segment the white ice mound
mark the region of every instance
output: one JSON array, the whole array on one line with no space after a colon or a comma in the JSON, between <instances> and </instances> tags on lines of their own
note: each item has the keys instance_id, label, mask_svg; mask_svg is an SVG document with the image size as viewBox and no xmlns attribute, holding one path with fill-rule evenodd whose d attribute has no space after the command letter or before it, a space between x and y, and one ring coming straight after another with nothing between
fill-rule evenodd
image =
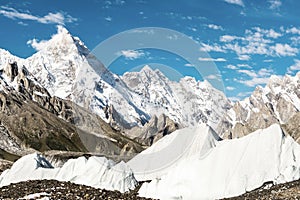
<instances>
[{"instance_id":1,"label":"white ice mound","mask_svg":"<svg viewBox=\"0 0 300 200\"><path fill-rule=\"evenodd\" d=\"M200 153L181 159L177 165L168 170L167 174L159 178L154 179L149 183L144 183L139 191L139 195L142 196L163 199L186 199L190 200L197 199L217 199L227 197L236 196L259 187L265 182L272 181L276 183L281 183L299 179L300 177L300 146L289 136L284 135L279 125L275 124L268 128L256 131L240 139L226 140L220 141L204 158ZM162 155L160 161L164 159L166 155Z\"/></svg>"},{"instance_id":2,"label":"white ice mound","mask_svg":"<svg viewBox=\"0 0 300 200\"><path fill-rule=\"evenodd\" d=\"M165 136L150 147L136 156L127 163L130 166L134 173L135 177L138 181L143 181L152 180L156 178L159 178L168 172L172 168L186 158L196 154L202 157L206 155L212 148L216 146L218 140L221 140L217 134L208 126L205 124L201 124L194 127L190 127L178 130L169 135Z\"/></svg>"},{"instance_id":3,"label":"white ice mound","mask_svg":"<svg viewBox=\"0 0 300 200\"><path fill-rule=\"evenodd\" d=\"M0 177L0 186L8 185L12 183L29 180L44 179L53 179L61 181L69 181L80 184L91 186L97 188L101 188L111 190L117 190L124 193L130 189L134 189L137 183L130 168L123 162L116 164L114 162L103 157L99 157L93 156L87 159L84 157L80 157L76 159L70 159L60 168L53 168L49 162L41 155L34 153L23 157L16 161L11 168L3 172Z\"/></svg>"}]
</instances>

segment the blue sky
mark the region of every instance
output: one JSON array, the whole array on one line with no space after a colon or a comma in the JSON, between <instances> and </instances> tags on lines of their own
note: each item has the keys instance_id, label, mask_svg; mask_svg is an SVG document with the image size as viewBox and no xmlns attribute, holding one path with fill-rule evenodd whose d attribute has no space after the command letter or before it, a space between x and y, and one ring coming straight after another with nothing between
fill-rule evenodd
<instances>
[{"instance_id":1,"label":"blue sky","mask_svg":"<svg viewBox=\"0 0 300 200\"><path fill-rule=\"evenodd\" d=\"M33 39L40 41L49 39L56 31L58 25L65 26L72 34L81 38L88 48L92 50L100 43L112 36L126 30L142 27L161 27L177 31L196 41L199 45L199 51L205 51L209 53L209 57L204 57L199 53L198 61L205 66L207 62L213 62L220 71L221 76L210 75L202 78L186 59L171 52L155 49L123 49L116 60L110 67L113 72L121 74L126 71L138 68L144 64L153 63L153 67L168 66L173 68L181 74L195 76L197 80L204 78L211 81L218 79L222 80L227 96L233 99L246 97L259 84L265 84L271 75L283 75L287 73L293 75L300 69L299 51L300 47L300 1L294 0L181 0L174 1L168 0L120 0L54 1L46 0L24 1L18 0L14 1L2 0L0 10L0 48L7 49L13 54L22 57L27 57L36 52L33 43L27 42Z\"/></svg>"}]
</instances>

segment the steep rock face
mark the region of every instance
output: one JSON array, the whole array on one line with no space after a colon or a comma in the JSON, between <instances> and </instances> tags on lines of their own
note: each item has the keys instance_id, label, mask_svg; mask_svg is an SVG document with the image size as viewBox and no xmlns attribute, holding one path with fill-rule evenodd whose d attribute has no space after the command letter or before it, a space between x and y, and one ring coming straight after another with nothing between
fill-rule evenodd
<instances>
[{"instance_id":1,"label":"steep rock face","mask_svg":"<svg viewBox=\"0 0 300 200\"><path fill-rule=\"evenodd\" d=\"M251 132L261 128L265 128L274 123L285 124L289 122L292 117L300 111L300 72L294 77L287 75L282 78L275 76L271 77L267 85L263 88L259 86L257 87L250 97L242 101L236 102L235 104L228 113L223 122L227 122L227 124L224 123L218 128L224 132L225 132L224 137L232 138L244 136Z\"/></svg>"},{"instance_id":2,"label":"steep rock face","mask_svg":"<svg viewBox=\"0 0 300 200\"><path fill-rule=\"evenodd\" d=\"M156 115L152 117L148 123L147 123L142 127L134 127L131 129L126 131L126 135L127 135L133 139L145 145L150 146L157 141L163 137L171 133L180 128L179 124L176 123L167 116L163 114L158 117Z\"/></svg>"},{"instance_id":3,"label":"steep rock face","mask_svg":"<svg viewBox=\"0 0 300 200\"><path fill-rule=\"evenodd\" d=\"M291 117L287 123L283 125L282 126L284 131L293 137L297 143L298 142L300 144L300 114L299 112L297 113Z\"/></svg>"},{"instance_id":4,"label":"steep rock face","mask_svg":"<svg viewBox=\"0 0 300 200\"><path fill-rule=\"evenodd\" d=\"M3 149L2 156L11 154L16 155L22 155L32 151L34 149L40 151L56 150L69 151L88 151L101 153L108 156L117 156L122 155L127 156L134 155L142 150L141 144L123 136L117 131L113 129L98 116L83 108L69 101L61 99L57 97L52 97L46 89L42 87L32 75L27 70L24 66L20 67L15 63L8 63L0 69L0 123L0 136L3 140L0 144L0 149ZM16 159L12 156L12 160Z\"/></svg>"}]
</instances>

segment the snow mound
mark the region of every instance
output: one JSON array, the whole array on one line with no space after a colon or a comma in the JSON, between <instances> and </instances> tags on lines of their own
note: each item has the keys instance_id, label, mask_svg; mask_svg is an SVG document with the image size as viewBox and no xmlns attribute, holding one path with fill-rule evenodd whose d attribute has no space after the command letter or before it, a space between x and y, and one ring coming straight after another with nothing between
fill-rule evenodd
<instances>
[{"instance_id":1,"label":"snow mound","mask_svg":"<svg viewBox=\"0 0 300 200\"><path fill-rule=\"evenodd\" d=\"M299 179L300 177L300 146L289 136L284 135L279 125L275 124L268 128L256 131L242 138L238 139L220 141L204 158L196 154L181 160L178 165L168 170L168 173L160 178L154 179L149 183L144 183L139 191L140 196L164 199L215 199L236 196L259 187L265 182L272 181L276 183L282 183Z\"/></svg>"},{"instance_id":2,"label":"snow mound","mask_svg":"<svg viewBox=\"0 0 300 200\"><path fill-rule=\"evenodd\" d=\"M171 134L164 137L155 143L150 147L136 156L127 163L131 168L134 172L135 178L139 181L143 181L155 179L160 177L168 172L172 168L186 158L196 154L199 156L205 156L212 148L216 146L217 141L221 139L218 136L210 127L205 124L201 124L194 127L190 127L182 129L176 131Z\"/></svg>"},{"instance_id":3,"label":"snow mound","mask_svg":"<svg viewBox=\"0 0 300 200\"><path fill-rule=\"evenodd\" d=\"M110 190L117 190L121 192L129 191L129 189L134 189L137 183L130 168L123 162L117 164L103 157L99 157L93 156L88 159L84 157L80 157L76 159L70 159L60 168L55 168L41 155L34 153L23 157L16 161L11 168L3 172L0 177L0 186L4 186L13 183L30 180L47 179L52 179L60 181L70 181L74 183Z\"/></svg>"}]
</instances>

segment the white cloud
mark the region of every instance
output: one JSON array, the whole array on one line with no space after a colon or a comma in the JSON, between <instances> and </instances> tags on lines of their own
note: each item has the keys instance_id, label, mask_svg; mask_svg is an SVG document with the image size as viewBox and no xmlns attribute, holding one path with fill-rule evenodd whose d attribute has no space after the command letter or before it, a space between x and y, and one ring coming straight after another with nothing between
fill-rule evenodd
<instances>
[{"instance_id":1,"label":"white cloud","mask_svg":"<svg viewBox=\"0 0 300 200\"><path fill-rule=\"evenodd\" d=\"M196 67L192 64L188 63L183 66L190 67Z\"/></svg>"},{"instance_id":2,"label":"white cloud","mask_svg":"<svg viewBox=\"0 0 300 200\"><path fill-rule=\"evenodd\" d=\"M276 46L271 46L270 49L271 50L278 56L294 56L298 53L298 49L296 48L291 47L290 45L286 44L277 43L277 44L274 45Z\"/></svg>"},{"instance_id":3,"label":"white cloud","mask_svg":"<svg viewBox=\"0 0 300 200\"><path fill-rule=\"evenodd\" d=\"M291 40L293 45L297 45L300 44L300 36L292 36L294 37L290 37L290 41Z\"/></svg>"},{"instance_id":4,"label":"white cloud","mask_svg":"<svg viewBox=\"0 0 300 200\"><path fill-rule=\"evenodd\" d=\"M242 73L247 75L252 78L257 77L256 71L255 73L253 70L238 70L239 73Z\"/></svg>"},{"instance_id":5,"label":"white cloud","mask_svg":"<svg viewBox=\"0 0 300 200\"><path fill-rule=\"evenodd\" d=\"M248 80L240 80L239 82L244 84L250 87L253 87L257 85L265 84L269 81L269 77L255 77L255 78Z\"/></svg>"},{"instance_id":6,"label":"white cloud","mask_svg":"<svg viewBox=\"0 0 300 200\"><path fill-rule=\"evenodd\" d=\"M109 17L105 17L104 19L109 22L113 21L112 20L112 17L108 16Z\"/></svg>"},{"instance_id":7,"label":"white cloud","mask_svg":"<svg viewBox=\"0 0 300 200\"><path fill-rule=\"evenodd\" d=\"M207 27L211 29L218 30L223 30L222 26L217 25L213 24L208 24Z\"/></svg>"},{"instance_id":8,"label":"white cloud","mask_svg":"<svg viewBox=\"0 0 300 200\"><path fill-rule=\"evenodd\" d=\"M252 58L248 55L238 55L238 59L240 60L247 61L251 59Z\"/></svg>"},{"instance_id":9,"label":"white cloud","mask_svg":"<svg viewBox=\"0 0 300 200\"><path fill-rule=\"evenodd\" d=\"M273 70L271 69L261 68L258 72L258 76L266 77L267 76L271 76L273 72Z\"/></svg>"},{"instance_id":10,"label":"white cloud","mask_svg":"<svg viewBox=\"0 0 300 200\"><path fill-rule=\"evenodd\" d=\"M209 52L213 51L214 52L221 52L226 53L226 50L223 49L222 46L221 46L217 44L210 45L202 43L201 42L202 48L201 46L200 51Z\"/></svg>"},{"instance_id":11,"label":"white cloud","mask_svg":"<svg viewBox=\"0 0 300 200\"><path fill-rule=\"evenodd\" d=\"M123 56L127 59L132 60L140 58L146 55L145 54L143 51L139 50L123 50L117 54L119 54L119 55Z\"/></svg>"},{"instance_id":12,"label":"white cloud","mask_svg":"<svg viewBox=\"0 0 300 200\"><path fill-rule=\"evenodd\" d=\"M246 64L238 64L237 66L241 68L245 68L252 69L252 67L250 65Z\"/></svg>"},{"instance_id":13,"label":"white cloud","mask_svg":"<svg viewBox=\"0 0 300 200\"><path fill-rule=\"evenodd\" d=\"M261 34L262 38L264 36L271 38L274 38L275 39L282 36L282 34L275 31L276 30L271 29L267 30L269 29L262 29L259 27L255 27L253 28L256 32L257 30L257 33L261 33L262 35Z\"/></svg>"},{"instance_id":14,"label":"white cloud","mask_svg":"<svg viewBox=\"0 0 300 200\"><path fill-rule=\"evenodd\" d=\"M21 12L20 12L13 8L2 6L0 12L0 14L8 18L13 19L29 20L38 22L44 24L60 24L62 25L66 23L71 23L77 21L77 19L71 16L61 12L51 13L51 12L46 15L42 17L33 15L29 13Z\"/></svg>"},{"instance_id":15,"label":"white cloud","mask_svg":"<svg viewBox=\"0 0 300 200\"><path fill-rule=\"evenodd\" d=\"M242 0L223 0L226 2L230 4L233 4L238 5L244 7L244 4Z\"/></svg>"},{"instance_id":16,"label":"white cloud","mask_svg":"<svg viewBox=\"0 0 300 200\"><path fill-rule=\"evenodd\" d=\"M290 74L294 72L292 71L300 71L300 60L296 59L293 61L296 62L287 69L287 73Z\"/></svg>"},{"instance_id":17,"label":"white cloud","mask_svg":"<svg viewBox=\"0 0 300 200\"><path fill-rule=\"evenodd\" d=\"M270 63L268 62L273 62L273 60L271 59L266 59L268 60L263 60L263 62Z\"/></svg>"},{"instance_id":18,"label":"white cloud","mask_svg":"<svg viewBox=\"0 0 300 200\"><path fill-rule=\"evenodd\" d=\"M300 35L300 29L295 27L293 27L288 29L287 28L286 33L296 34Z\"/></svg>"},{"instance_id":19,"label":"white cloud","mask_svg":"<svg viewBox=\"0 0 300 200\"><path fill-rule=\"evenodd\" d=\"M294 56L298 53L298 49L288 44L276 43L276 39L282 36L282 33L277 32L272 29L263 29L259 27L253 27L255 28L245 30L245 36L241 37L232 35L224 35L220 37L219 41L225 44L217 45L212 46L208 46L202 45L208 50L215 51L213 50L232 51L237 54L239 60L247 60L251 59L250 55L257 54L257 55L278 56ZM294 28L289 29L285 32L298 33L298 29ZM293 39L296 41L296 38Z\"/></svg>"},{"instance_id":20,"label":"white cloud","mask_svg":"<svg viewBox=\"0 0 300 200\"><path fill-rule=\"evenodd\" d=\"M225 68L234 70L238 69L238 67L234 65L228 64L230 65L225 66Z\"/></svg>"},{"instance_id":21,"label":"white cloud","mask_svg":"<svg viewBox=\"0 0 300 200\"><path fill-rule=\"evenodd\" d=\"M227 85L226 90L232 91L236 89L235 87L228 86Z\"/></svg>"},{"instance_id":22,"label":"white cloud","mask_svg":"<svg viewBox=\"0 0 300 200\"><path fill-rule=\"evenodd\" d=\"M222 58L203 58L201 57L197 59L200 61L215 62L223 62L228 61L226 59Z\"/></svg>"},{"instance_id":23,"label":"white cloud","mask_svg":"<svg viewBox=\"0 0 300 200\"><path fill-rule=\"evenodd\" d=\"M269 77L275 72L271 69L262 68L257 72L256 72L252 70L238 70L239 73L245 74L251 78L246 80L242 79L236 80L236 81L241 83L247 86L252 87L257 86L255 85L265 84L269 81Z\"/></svg>"},{"instance_id":24,"label":"white cloud","mask_svg":"<svg viewBox=\"0 0 300 200\"><path fill-rule=\"evenodd\" d=\"M269 8L271 9L275 9L279 8L282 4L283 3L279 0L269 0L270 6Z\"/></svg>"},{"instance_id":25,"label":"white cloud","mask_svg":"<svg viewBox=\"0 0 300 200\"><path fill-rule=\"evenodd\" d=\"M222 77L218 74L211 74L207 76L205 76L205 79L216 80L220 80L221 78Z\"/></svg>"},{"instance_id":26,"label":"white cloud","mask_svg":"<svg viewBox=\"0 0 300 200\"><path fill-rule=\"evenodd\" d=\"M220 41L223 42L232 42L233 40L240 39L240 37L228 35L224 35L220 37Z\"/></svg>"},{"instance_id":27,"label":"white cloud","mask_svg":"<svg viewBox=\"0 0 300 200\"><path fill-rule=\"evenodd\" d=\"M241 92L237 94L237 97L246 97L252 94L252 92Z\"/></svg>"},{"instance_id":28,"label":"white cloud","mask_svg":"<svg viewBox=\"0 0 300 200\"><path fill-rule=\"evenodd\" d=\"M29 45L37 51L42 50L47 45L47 41L46 40L42 40L38 42L38 40L34 38L35 39L29 40L27 42L28 46Z\"/></svg>"},{"instance_id":29,"label":"white cloud","mask_svg":"<svg viewBox=\"0 0 300 200\"><path fill-rule=\"evenodd\" d=\"M18 24L24 26L28 26L28 24L21 21L19 22L18 23Z\"/></svg>"}]
</instances>

